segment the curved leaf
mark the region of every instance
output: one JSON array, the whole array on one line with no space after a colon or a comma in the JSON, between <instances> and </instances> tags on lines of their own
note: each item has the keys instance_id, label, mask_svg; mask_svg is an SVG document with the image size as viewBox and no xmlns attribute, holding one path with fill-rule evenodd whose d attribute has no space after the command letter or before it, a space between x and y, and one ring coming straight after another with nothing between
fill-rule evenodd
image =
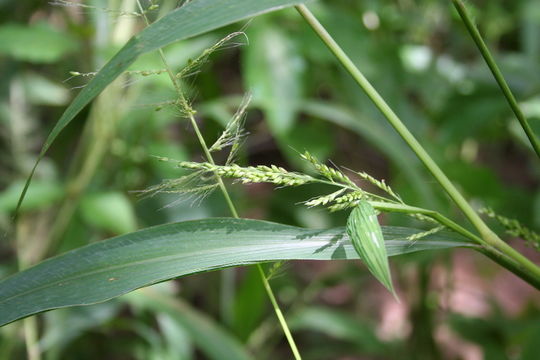
<instances>
[{"instance_id":1,"label":"curved leaf","mask_svg":"<svg viewBox=\"0 0 540 360\"><path fill-rule=\"evenodd\" d=\"M126 293L138 288L184 275L241 265L279 260L325 260L358 259L357 254L343 228L314 230L255 220L222 218L181 222L156 226L89 245L50 259L0 282L0 325L43 311L63 307L101 302ZM443 232L414 242L405 239L420 230L396 227L382 227L388 256L423 250L449 248L463 246L475 246L455 234Z\"/></svg>"},{"instance_id":2,"label":"curved leaf","mask_svg":"<svg viewBox=\"0 0 540 360\"><path fill-rule=\"evenodd\" d=\"M138 56L160 48L176 41L192 37L256 15L301 3L301 0L198 0L189 3L169 13L134 36L124 46L95 76L82 90L65 111L52 130L45 142L35 165L30 174L18 204L19 208L37 165L61 131L71 122L80 111L136 60Z\"/></svg>"}]
</instances>

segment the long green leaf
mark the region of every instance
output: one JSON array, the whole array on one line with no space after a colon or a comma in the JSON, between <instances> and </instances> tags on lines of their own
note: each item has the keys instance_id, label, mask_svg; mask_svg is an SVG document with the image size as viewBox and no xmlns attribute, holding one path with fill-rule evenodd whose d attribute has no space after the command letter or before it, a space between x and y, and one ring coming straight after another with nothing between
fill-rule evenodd
<instances>
[{"instance_id":1,"label":"long green leaf","mask_svg":"<svg viewBox=\"0 0 540 360\"><path fill-rule=\"evenodd\" d=\"M68 125L83 108L88 104L109 84L131 65L140 55L153 51L176 41L192 37L256 15L301 3L301 0L194 0L170 13L160 19L129 40L123 48L108 62L82 90L65 111L50 133L28 178L17 207L17 212L24 198L27 189L38 164L61 131Z\"/></svg>"},{"instance_id":2,"label":"long green leaf","mask_svg":"<svg viewBox=\"0 0 540 360\"><path fill-rule=\"evenodd\" d=\"M343 228L313 230L256 220L223 218L191 221L156 226L89 245L45 261L0 282L0 325L43 311L63 307L101 302L126 293L138 288L184 275L241 265L279 260L326 260L359 259ZM449 248L463 246L475 246L453 233L442 233L414 242L405 239L420 230L396 227L383 227L386 248L389 256L424 250Z\"/></svg>"}]
</instances>

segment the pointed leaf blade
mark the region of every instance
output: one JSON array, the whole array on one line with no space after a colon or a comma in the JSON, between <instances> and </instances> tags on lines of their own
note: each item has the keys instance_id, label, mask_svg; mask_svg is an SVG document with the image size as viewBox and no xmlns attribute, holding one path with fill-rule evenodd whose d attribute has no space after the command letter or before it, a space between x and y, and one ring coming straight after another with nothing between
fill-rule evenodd
<instances>
[{"instance_id":1,"label":"pointed leaf blade","mask_svg":"<svg viewBox=\"0 0 540 360\"><path fill-rule=\"evenodd\" d=\"M24 317L51 309L80 305L86 305L104 301L142 287L181 276L234 266L282 260L335 260L358 259L358 255L342 227L322 230L306 229L258 220L217 218L167 224L149 228L82 247L48 260L0 281L0 326ZM397 227L384 227L383 232L388 255L398 255L423 250L432 250L459 247L476 247L461 236L448 232L441 232L412 243L406 237L421 231L417 229Z\"/></svg>"}]
</instances>

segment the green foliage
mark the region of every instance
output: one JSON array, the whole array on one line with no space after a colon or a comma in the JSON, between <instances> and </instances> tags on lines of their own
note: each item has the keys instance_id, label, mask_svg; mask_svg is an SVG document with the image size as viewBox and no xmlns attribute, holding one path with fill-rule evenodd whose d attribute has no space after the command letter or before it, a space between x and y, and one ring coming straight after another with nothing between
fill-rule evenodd
<instances>
[{"instance_id":1,"label":"green foliage","mask_svg":"<svg viewBox=\"0 0 540 360\"><path fill-rule=\"evenodd\" d=\"M86 359L127 357L136 359L255 358L290 358L290 351L269 305L267 289L255 268L241 266L252 261L322 257L327 261L292 261L265 266L265 275L304 359L367 357L409 359L467 357L534 359L538 353L539 313L535 290L471 250L485 252L490 247L474 245L483 235L472 229L417 158L299 14L291 8L222 27L296 1L192 0L120 1L6 1L0 2L0 233L0 277L17 289L27 288L36 299L9 304L5 313L23 315L64 304L55 295L80 296L72 304L86 304L95 293L114 300L91 306L62 308L0 328L0 358ZM483 217L496 232L522 238L534 248L540 217L537 159L522 126L524 116L534 134L539 132L540 29L538 1L466 3L487 48L512 93L509 106L483 59L459 15L448 1L309 1L309 8L402 121L474 209L489 208ZM409 253L392 259L392 282L401 295L399 305L357 261L331 261L340 257L359 258L344 229L348 214L365 200L381 213L379 219L389 254ZM224 188L241 217L261 218L298 227L271 224L271 230L254 233L250 225L238 233L200 226L215 220L184 221L229 215L221 193ZM21 207L17 223L12 220L20 192L45 139L59 118ZM66 283L62 294L46 275L77 276L78 269L85 280ZM278 250L273 240L286 229L317 234L312 238L281 238ZM107 258L108 248L120 240L134 247L116 247L117 259ZM511 269L516 263L494 251L492 259ZM534 260L537 254L513 239L509 243ZM56 254L79 248L15 275L8 276ZM167 279L172 280L120 296L129 290ZM460 244L469 249L435 252L422 250L450 248ZM518 269L516 273L535 284L531 274ZM113 275L116 264L126 272L124 278ZM114 291L99 284L113 277ZM172 256L170 272L160 273ZM26 303L37 304L33 311L25 312ZM172 231L162 239L156 229ZM253 259L267 247L264 259ZM113 269L95 270L107 262ZM61 117L71 98L77 98ZM196 231L183 232L190 223ZM99 242L115 234L123 236Z\"/></svg>"},{"instance_id":2,"label":"green foliage","mask_svg":"<svg viewBox=\"0 0 540 360\"><path fill-rule=\"evenodd\" d=\"M8 55L18 60L36 63L53 63L57 61L62 57L77 50L78 48L77 42L70 36L55 29L48 24L44 23L38 23L30 27L19 24L5 24L0 27L0 54Z\"/></svg>"},{"instance_id":3,"label":"green foliage","mask_svg":"<svg viewBox=\"0 0 540 360\"><path fill-rule=\"evenodd\" d=\"M291 131L297 118L298 106L302 99L301 78L304 71L303 59L299 56L298 49L282 30L269 25L265 22L262 22L246 33L250 40L250 46L247 47L244 62L246 70L245 86L253 94L254 100L260 104L264 110L270 130L279 139Z\"/></svg>"},{"instance_id":4,"label":"green foliage","mask_svg":"<svg viewBox=\"0 0 540 360\"><path fill-rule=\"evenodd\" d=\"M242 219L208 219L157 226L86 246L41 263L0 282L0 325L43 311L68 306L90 304L107 300L138 288L180 276L258 262L299 259L308 260L354 259L358 257L343 228L313 230L261 221ZM416 229L384 227L388 256L424 250L474 246L465 239L450 233L422 240L411 244L407 239Z\"/></svg>"},{"instance_id":5,"label":"green foliage","mask_svg":"<svg viewBox=\"0 0 540 360\"><path fill-rule=\"evenodd\" d=\"M131 204L127 198L121 193L99 193L97 194L87 194L81 201L81 214L88 223L115 234L122 234L135 231L137 228L135 215Z\"/></svg>"}]
</instances>

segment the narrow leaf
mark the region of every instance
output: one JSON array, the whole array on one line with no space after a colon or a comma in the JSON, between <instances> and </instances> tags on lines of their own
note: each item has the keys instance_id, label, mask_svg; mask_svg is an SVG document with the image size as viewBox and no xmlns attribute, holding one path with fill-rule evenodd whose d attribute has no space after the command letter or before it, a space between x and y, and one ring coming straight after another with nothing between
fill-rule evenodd
<instances>
[{"instance_id":1,"label":"narrow leaf","mask_svg":"<svg viewBox=\"0 0 540 360\"><path fill-rule=\"evenodd\" d=\"M208 219L167 224L146 229L85 246L45 261L31 268L0 281L0 326L24 317L50 309L101 302L145 286L185 275L235 266L264 262L284 260L333 260L358 259L358 255L346 235L344 228L313 230L256 220L223 218L219 219ZM385 245L389 256L409 253L414 251L476 246L455 233L441 232L412 243L406 237L421 231L413 228L383 227Z\"/></svg>"},{"instance_id":2,"label":"narrow leaf","mask_svg":"<svg viewBox=\"0 0 540 360\"><path fill-rule=\"evenodd\" d=\"M360 201L357 207L354 208L349 216L347 223L347 232L355 249L372 274L397 298L392 283L388 260L387 250L385 244L382 231L376 215L375 209L366 201Z\"/></svg>"}]
</instances>

